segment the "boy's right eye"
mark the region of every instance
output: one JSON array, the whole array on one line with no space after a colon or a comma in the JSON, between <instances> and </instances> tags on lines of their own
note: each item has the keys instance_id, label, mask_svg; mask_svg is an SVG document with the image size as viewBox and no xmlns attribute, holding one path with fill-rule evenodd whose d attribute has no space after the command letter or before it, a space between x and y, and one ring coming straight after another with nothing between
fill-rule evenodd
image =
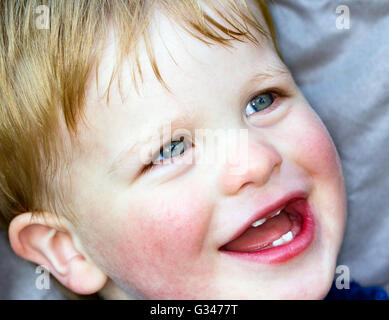
<instances>
[{"instance_id":1,"label":"boy's right eye","mask_svg":"<svg viewBox=\"0 0 389 320\"><path fill-rule=\"evenodd\" d=\"M172 141L166 146L161 148L157 161L162 161L165 159L170 159L174 157L178 156L185 152L186 148L185 143L182 138L181 140Z\"/></svg>"},{"instance_id":2,"label":"boy's right eye","mask_svg":"<svg viewBox=\"0 0 389 320\"><path fill-rule=\"evenodd\" d=\"M151 165L152 166L161 164L162 165L173 162L173 158L177 158L182 156L186 151L188 149L191 147L189 143L184 137L181 137L177 140L173 140L171 141L160 149L159 154L155 157L153 159Z\"/></svg>"}]
</instances>

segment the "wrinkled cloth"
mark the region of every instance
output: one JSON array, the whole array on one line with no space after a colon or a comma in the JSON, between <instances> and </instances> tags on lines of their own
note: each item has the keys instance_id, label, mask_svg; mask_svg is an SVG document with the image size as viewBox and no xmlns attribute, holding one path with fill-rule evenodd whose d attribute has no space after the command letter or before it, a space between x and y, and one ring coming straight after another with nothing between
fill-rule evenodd
<instances>
[{"instance_id":1,"label":"wrinkled cloth","mask_svg":"<svg viewBox=\"0 0 389 320\"><path fill-rule=\"evenodd\" d=\"M343 0L339 1L321 0L271 0L269 4L276 26L281 52L298 85L311 105L321 118L331 135L338 150L342 163L347 191L348 217L344 240L338 260L338 264L349 266L350 277L364 286L383 286L389 292L389 199L387 195L389 188L389 19L389 2L382 0ZM338 29L336 23L341 14L336 14L336 8L341 5L349 7L350 21L350 29Z\"/></svg>"},{"instance_id":2,"label":"wrinkled cloth","mask_svg":"<svg viewBox=\"0 0 389 320\"><path fill-rule=\"evenodd\" d=\"M0 280L0 300L19 300L23 299L36 300L66 300L66 298L55 285L54 283L50 283L50 277L48 280L49 286L43 286L39 278L42 274L42 271L34 264L30 263L14 254L9 244L6 234L2 231L0 231L0 271L1 275Z\"/></svg>"}]
</instances>

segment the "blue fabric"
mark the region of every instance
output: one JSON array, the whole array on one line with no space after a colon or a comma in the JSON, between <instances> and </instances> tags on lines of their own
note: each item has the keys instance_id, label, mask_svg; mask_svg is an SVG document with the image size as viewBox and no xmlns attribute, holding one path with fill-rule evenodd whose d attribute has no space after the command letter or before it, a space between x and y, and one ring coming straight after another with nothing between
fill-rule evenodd
<instances>
[{"instance_id":1,"label":"blue fabric","mask_svg":"<svg viewBox=\"0 0 389 320\"><path fill-rule=\"evenodd\" d=\"M365 287L361 286L356 281L351 281L349 289L337 289L334 281L331 288L324 300L389 300L389 296L388 295L383 288L377 286Z\"/></svg>"}]
</instances>

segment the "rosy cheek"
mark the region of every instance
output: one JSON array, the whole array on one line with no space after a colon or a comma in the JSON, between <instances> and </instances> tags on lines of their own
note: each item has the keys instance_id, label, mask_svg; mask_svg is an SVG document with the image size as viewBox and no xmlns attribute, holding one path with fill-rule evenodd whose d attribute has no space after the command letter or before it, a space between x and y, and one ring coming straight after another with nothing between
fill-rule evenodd
<instances>
[{"instance_id":1,"label":"rosy cheek","mask_svg":"<svg viewBox=\"0 0 389 320\"><path fill-rule=\"evenodd\" d=\"M313 205L316 205L317 213L320 217L320 227L324 239L338 239L341 234L346 214L346 197L340 160L335 146L327 130L324 125L314 112L310 111L300 115L300 117L295 119L296 126L294 126L294 140L292 146L291 153L295 162L308 173L312 181L313 185L312 193Z\"/></svg>"},{"instance_id":2,"label":"rosy cheek","mask_svg":"<svg viewBox=\"0 0 389 320\"><path fill-rule=\"evenodd\" d=\"M205 208L201 206L201 202L189 196L186 198L158 200L144 206L143 214L137 215L134 222L138 225L136 238L140 240L143 244L144 250L141 254L152 255L154 259L163 259L168 254L176 253L176 254L189 256L200 249L202 238L204 235L207 216L207 212Z\"/></svg>"},{"instance_id":3,"label":"rosy cheek","mask_svg":"<svg viewBox=\"0 0 389 320\"><path fill-rule=\"evenodd\" d=\"M337 152L330 136L323 124L313 111L306 111L298 120L296 118L294 129L293 128L294 134L293 152L295 160L303 167L308 170L312 176L319 176L332 179L341 175L341 166Z\"/></svg>"},{"instance_id":4,"label":"rosy cheek","mask_svg":"<svg viewBox=\"0 0 389 320\"><path fill-rule=\"evenodd\" d=\"M174 197L159 199L156 195L150 199L132 209L127 216L127 221L122 221L114 242L117 249L117 254L113 259L117 260L115 264L125 266L121 279L130 279L136 287L155 288L154 295L163 295L160 290L166 290L167 284L172 281L180 288L180 275L187 278L188 273L195 277L211 273L207 270L207 265L201 264L199 258L207 231L208 220L211 216L211 208L207 207L202 198L194 193L183 194L177 191ZM176 287L175 294L180 291Z\"/></svg>"}]
</instances>

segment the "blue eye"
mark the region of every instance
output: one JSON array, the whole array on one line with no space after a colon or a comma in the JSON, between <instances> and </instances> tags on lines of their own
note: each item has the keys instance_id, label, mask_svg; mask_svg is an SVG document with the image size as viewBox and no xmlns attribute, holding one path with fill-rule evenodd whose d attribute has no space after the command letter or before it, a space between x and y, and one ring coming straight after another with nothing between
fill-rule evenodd
<instances>
[{"instance_id":1,"label":"blue eye","mask_svg":"<svg viewBox=\"0 0 389 320\"><path fill-rule=\"evenodd\" d=\"M265 109L272 105L274 101L272 94L268 93L264 93L257 96L249 102L246 108L245 112L247 116L251 115L252 113L260 111Z\"/></svg>"},{"instance_id":2,"label":"blue eye","mask_svg":"<svg viewBox=\"0 0 389 320\"><path fill-rule=\"evenodd\" d=\"M183 140L183 136L180 140L172 141L166 146L162 148L161 148L157 162L162 161L166 159L170 159L179 156L185 152L187 148L186 147L184 139Z\"/></svg>"}]
</instances>

